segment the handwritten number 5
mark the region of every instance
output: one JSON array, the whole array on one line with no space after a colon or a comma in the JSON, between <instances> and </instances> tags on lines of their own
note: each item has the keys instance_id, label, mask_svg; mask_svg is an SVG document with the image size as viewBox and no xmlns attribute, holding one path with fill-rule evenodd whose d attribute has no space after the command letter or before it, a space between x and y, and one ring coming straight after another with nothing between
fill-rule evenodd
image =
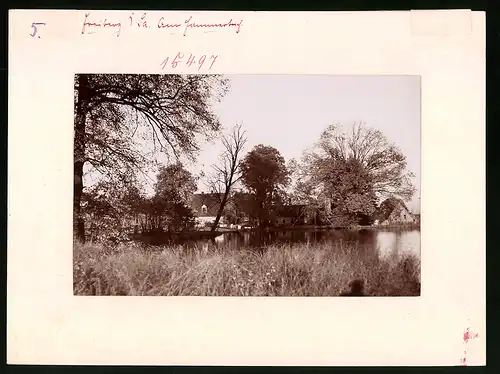
<instances>
[{"instance_id":1,"label":"handwritten number 5","mask_svg":"<svg viewBox=\"0 0 500 374\"><path fill-rule=\"evenodd\" d=\"M37 33L37 29L36 25L45 25L45 23L37 22L33 22L31 26L33 28L33 32L34 33L30 34L30 36L35 37L36 33Z\"/></svg>"}]
</instances>

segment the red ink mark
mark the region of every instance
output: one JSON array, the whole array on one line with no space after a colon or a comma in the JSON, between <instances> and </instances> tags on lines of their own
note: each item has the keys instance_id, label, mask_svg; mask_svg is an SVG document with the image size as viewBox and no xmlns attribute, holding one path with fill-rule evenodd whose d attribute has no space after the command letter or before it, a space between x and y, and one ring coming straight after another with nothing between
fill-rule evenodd
<instances>
[{"instance_id":1,"label":"red ink mark","mask_svg":"<svg viewBox=\"0 0 500 374\"><path fill-rule=\"evenodd\" d=\"M117 27L122 25L119 23L113 23L107 22L107 19L105 19L103 25L103 27Z\"/></svg>"},{"instance_id":2,"label":"red ink mark","mask_svg":"<svg viewBox=\"0 0 500 374\"><path fill-rule=\"evenodd\" d=\"M147 14L146 13L143 13L142 17L141 15L141 22L140 20L137 24L139 28L140 27L148 28L147 21L145 19Z\"/></svg>"},{"instance_id":3,"label":"red ink mark","mask_svg":"<svg viewBox=\"0 0 500 374\"><path fill-rule=\"evenodd\" d=\"M177 59L181 60L184 56L185 55L180 52L176 54L176 56L172 62L172 67L175 68L177 67L178 63Z\"/></svg>"},{"instance_id":4,"label":"red ink mark","mask_svg":"<svg viewBox=\"0 0 500 374\"><path fill-rule=\"evenodd\" d=\"M176 68L180 62L181 63L183 59L186 55L179 51L175 57L169 56L164 59L160 64L162 70L164 70L170 62L171 67ZM190 53L186 63L187 66L190 67L194 64L198 64L198 70L200 70L204 65L207 59L207 55L203 55L196 61L196 55ZM212 62L209 68L210 70L214 64L219 56L219 55L211 55Z\"/></svg>"},{"instance_id":5,"label":"red ink mark","mask_svg":"<svg viewBox=\"0 0 500 374\"><path fill-rule=\"evenodd\" d=\"M204 56L201 56L198 62L199 65L198 70L200 70L204 63L206 59L206 55L202 55Z\"/></svg>"},{"instance_id":6,"label":"red ink mark","mask_svg":"<svg viewBox=\"0 0 500 374\"><path fill-rule=\"evenodd\" d=\"M148 26L146 18L147 14L148 13L143 13L139 20L136 20L135 22L138 28L150 28L150 26ZM129 15L130 25L131 26L133 26L134 22L134 12L132 12L130 17Z\"/></svg>"},{"instance_id":7,"label":"red ink mark","mask_svg":"<svg viewBox=\"0 0 500 374\"><path fill-rule=\"evenodd\" d=\"M469 340L474 339L478 337L478 334L476 333L472 333L470 332L470 328L467 328L463 335L463 339L465 343L468 343Z\"/></svg>"},{"instance_id":8,"label":"red ink mark","mask_svg":"<svg viewBox=\"0 0 500 374\"><path fill-rule=\"evenodd\" d=\"M172 24L164 23L164 17L161 17L158 22L158 28L177 28L181 26L181 24Z\"/></svg>"},{"instance_id":9,"label":"red ink mark","mask_svg":"<svg viewBox=\"0 0 500 374\"><path fill-rule=\"evenodd\" d=\"M168 56L160 65L162 66L162 70L164 70L166 66L167 62L168 64L169 58Z\"/></svg>"},{"instance_id":10,"label":"red ink mark","mask_svg":"<svg viewBox=\"0 0 500 374\"><path fill-rule=\"evenodd\" d=\"M195 58L196 57L192 54L191 53L186 64L190 67L194 62Z\"/></svg>"},{"instance_id":11,"label":"red ink mark","mask_svg":"<svg viewBox=\"0 0 500 374\"><path fill-rule=\"evenodd\" d=\"M463 334L463 338L464 344L466 344L471 340L476 338L480 335L477 333L472 333L470 330L470 328L467 328ZM463 358L460 359L462 366L467 366L467 351L465 348Z\"/></svg>"},{"instance_id":12,"label":"red ink mark","mask_svg":"<svg viewBox=\"0 0 500 374\"><path fill-rule=\"evenodd\" d=\"M184 22L186 24L183 36L186 36L188 28L220 28L233 27L237 27L236 33L239 33L242 25L243 20L242 20L238 23L233 22L232 18L226 23L203 24L197 24L193 22L192 21L192 16Z\"/></svg>"},{"instance_id":13,"label":"red ink mark","mask_svg":"<svg viewBox=\"0 0 500 374\"><path fill-rule=\"evenodd\" d=\"M209 69L210 71L215 62L218 57L218 55L212 55L211 58L213 58L212 64L211 64Z\"/></svg>"},{"instance_id":14,"label":"red ink mark","mask_svg":"<svg viewBox=\"0 0 500 374\"><path fill-rule=\"evenodd\" d=\"M110 22L106 19L103 21L90 22L86 20L89 18L90 13L86 13L84 21L82 27L81 34L85 34L87 26L89 28L95 27L100 28L118 28L118 31L116 32L116 36L119 37L121 32L121 22L114 23ZM87 33L91 33L93 32L89 32Z\"/></svg>"}]
</instances>

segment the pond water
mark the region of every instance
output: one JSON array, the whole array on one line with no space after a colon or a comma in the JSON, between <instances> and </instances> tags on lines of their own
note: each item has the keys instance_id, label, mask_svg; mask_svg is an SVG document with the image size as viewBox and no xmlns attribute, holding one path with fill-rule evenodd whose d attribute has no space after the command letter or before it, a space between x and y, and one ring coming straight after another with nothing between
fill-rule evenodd
<instances>
[{"instance_id":1,"label":"pond water","mask_svg":"<svg viewBox=\"0 0 500 374\"><path fill-rule=\"evenodd\" d=\"M381 230L373 229L363 229L361 230L321 230L315 231L311 230L303 231L296 230L267 232L259 231L230 232L222 234L214 239L206 239L184 244L188 246L194 245L207 249L214 246L227 248L237 250L243 247L261 250L267 246L275 244L280 245L287 243L306 244L310 245L319 244L324 244L349 243L363 246L374 251L378 251L379 256L383 257L390 256L398 256L405 253L412 253L420 258L420 229L385 229Z\"/></svg>"}]
</instances>

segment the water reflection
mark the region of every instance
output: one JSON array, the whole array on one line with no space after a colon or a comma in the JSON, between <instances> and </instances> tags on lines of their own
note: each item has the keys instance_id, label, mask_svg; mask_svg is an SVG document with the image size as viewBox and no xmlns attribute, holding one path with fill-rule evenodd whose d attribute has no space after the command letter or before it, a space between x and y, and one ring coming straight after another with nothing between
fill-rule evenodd
<instances>
[{"instance_id":1,"label":"water reflection","mask_svg":"<svg viewBox=\"0 0 500 374\"><path fill-rule=\"evenodd\" d=\"M243 247L263 251L268 245L280 245L288 243L301 243L305 245L324 244L331 244L333 249L337 244L344 243L354 243L367 249L371 252L378 252L381 257L397 257L403 254L412 253L420 258L420 230L384 230L366 229L364 230L341 230L301 231L297 230L268 232L264 231L256 231L234 232L226 233L215 238L189 242L184 244L185 246L202 248L204 251L208 251L210 247L225 247L233 250L237 250Z\"/></svg>"},{"instance_id":2,"label":"water reflection","mask_svg":"<svg viewBox=\"0 0 500 374\"><path fill-rule=\"evenodd\" d=\"M381 256L394 256L408 253L412 253L420 257L420 230L413 230L411 231L383 231L377 232L376 239L376 245L379 250Z\"/></svg>"}]
</instances>

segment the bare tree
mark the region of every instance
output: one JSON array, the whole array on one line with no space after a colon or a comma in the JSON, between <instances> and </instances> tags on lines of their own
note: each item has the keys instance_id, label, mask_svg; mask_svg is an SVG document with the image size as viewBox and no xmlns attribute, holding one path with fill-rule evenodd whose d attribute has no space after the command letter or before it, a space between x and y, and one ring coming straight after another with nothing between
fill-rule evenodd
<instances>
[{"instance_id":1,"label":"bare tree","mask_svg":"<svg viewBox=\"0 0 500 374\"><path fill-rule=\"evenodd\" d=\"M222 143L224 147L224 151L219 158L219 163L212 165L214 172L209 178L207 185L211 193L215 194L219 200L219 209L211 231L215 231L224 212L225 207L228 201L232 188L241 179L240 170L240 156L244 146L247 141L246 135L246 131L242 131L242 124L233 127L232 131L228 136L222 135Z\"/></svg>"}]
</instances>

